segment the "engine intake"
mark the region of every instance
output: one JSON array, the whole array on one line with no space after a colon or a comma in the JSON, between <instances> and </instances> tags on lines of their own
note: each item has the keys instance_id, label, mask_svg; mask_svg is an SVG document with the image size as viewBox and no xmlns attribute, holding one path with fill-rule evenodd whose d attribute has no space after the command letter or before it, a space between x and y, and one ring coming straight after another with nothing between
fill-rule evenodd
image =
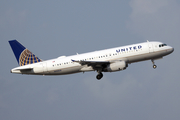
<instances>
[{"instance_id":1,"label":"engine intake","mask_svg":"<svg viewBox=\"0 0 180 120\"><path fill-rule=\"evenodd\" d=\"M128 66L125 61L118 61L116 62L110 63L104 70L104 72L113 72L123 70L127 68L125 67L129 67Z\"/></svg>"}]
</instances>

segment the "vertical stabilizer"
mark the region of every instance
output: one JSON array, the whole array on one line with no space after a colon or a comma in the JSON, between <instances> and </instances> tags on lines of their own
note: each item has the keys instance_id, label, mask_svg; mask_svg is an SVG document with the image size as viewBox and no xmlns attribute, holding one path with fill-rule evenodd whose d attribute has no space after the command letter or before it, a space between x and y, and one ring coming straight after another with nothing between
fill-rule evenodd
<instances>
[{"instance_id":1,"label":"vertical stabilizer","mask_svg":"<svg viewBox=\"0 0 180 120\"><path fill-rule=\"evenodd\" d=\"M21 66L35 63L43 61L40 59L31 52L16 40L10 40L9 43L13 51L19 65Z\"/></svg>"}]
</instances>

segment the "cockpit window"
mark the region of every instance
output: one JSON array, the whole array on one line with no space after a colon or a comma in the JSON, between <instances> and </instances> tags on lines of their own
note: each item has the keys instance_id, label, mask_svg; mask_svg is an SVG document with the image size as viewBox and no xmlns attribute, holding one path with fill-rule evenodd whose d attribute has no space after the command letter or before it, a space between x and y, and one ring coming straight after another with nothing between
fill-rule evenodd
<instances>
[{"instance_id":1,"label":"cockpit window","mask_svg":"<svg viewBox=\"0 0 180 120\"><path fill-rule=\"evenodd\" d=\"M163 47L168 45L167 44L160 44L159 47Z\"/></svg>"},{"instance_id":2,"label":"cockpit window","mask_svg":"<svg viewBox=\"0 0 180 120\"><path fill-rule=\"evenodd\" d=\"M167 44L163 44L163 46L167 46Z\"/></svg>"}]
</instances>

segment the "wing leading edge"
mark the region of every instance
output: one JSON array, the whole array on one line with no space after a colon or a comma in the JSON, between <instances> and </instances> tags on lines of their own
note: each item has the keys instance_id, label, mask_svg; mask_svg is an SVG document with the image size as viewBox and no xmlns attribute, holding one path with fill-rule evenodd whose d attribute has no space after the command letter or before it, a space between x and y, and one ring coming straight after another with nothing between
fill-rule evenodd
<instances>
[{"instance_id":1,"label":"wing leading edge","mask_svg":"<svg viewBox=\"0 0 180 120\"><path fill-rule=\"evenodd\" d=\"M104 68L109 64L111 63L108 61L82 61L76 60L72 60L72 62L76 62L82 65L82 66L85 65L90 66L95 70L99 70L100 68L103 69Z\"/></svg>"}]
</instances>

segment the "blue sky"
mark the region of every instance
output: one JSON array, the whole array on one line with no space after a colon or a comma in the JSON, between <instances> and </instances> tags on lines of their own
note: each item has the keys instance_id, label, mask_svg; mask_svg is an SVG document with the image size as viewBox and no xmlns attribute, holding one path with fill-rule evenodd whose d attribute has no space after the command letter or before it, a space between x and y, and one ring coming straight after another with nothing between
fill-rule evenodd
<instances>
[{"instance_id":1,"label":"blue sky","mask_svg":"<svg viewBox=\"0 0 180 120\"><path fill-rule=\"evenodd\" d=\"M0 120L17 120L22 119L31 120L42 119L47 120L66 119L83 120L102 119L107 120L112 119L117 120L121 119L126 120L132 119L139 120L151 120L160 119L167 120L171 119L176 120L180 119L179 110L180 112L180 87L179 62L180 58L179 54L180 22L180 4L179 0L128 0L124 1L120 0L109 1L107 0L85 1L81 0L71 1L59 1L55 0L49 1L45 0L39 1L32 0L30 1L9 0L0 2L0 38L1 42L0 47L1 62L0 77ZM71 75L57 76L36 76L11 74L10 69L19 66L7 41L14 39L18 40L38 57L45 60L58 57L64 55L70 55L126 45L147 41L160 41L174 47L175 51L170 55L160 60L155 61L158 69L153 70L151 61L147 61L138 63L131 64L125 71L110 73L105 73L102 80L97 81L95 77L97 73L95 72L80 73Z\"/></svg>"}]
</instances>

